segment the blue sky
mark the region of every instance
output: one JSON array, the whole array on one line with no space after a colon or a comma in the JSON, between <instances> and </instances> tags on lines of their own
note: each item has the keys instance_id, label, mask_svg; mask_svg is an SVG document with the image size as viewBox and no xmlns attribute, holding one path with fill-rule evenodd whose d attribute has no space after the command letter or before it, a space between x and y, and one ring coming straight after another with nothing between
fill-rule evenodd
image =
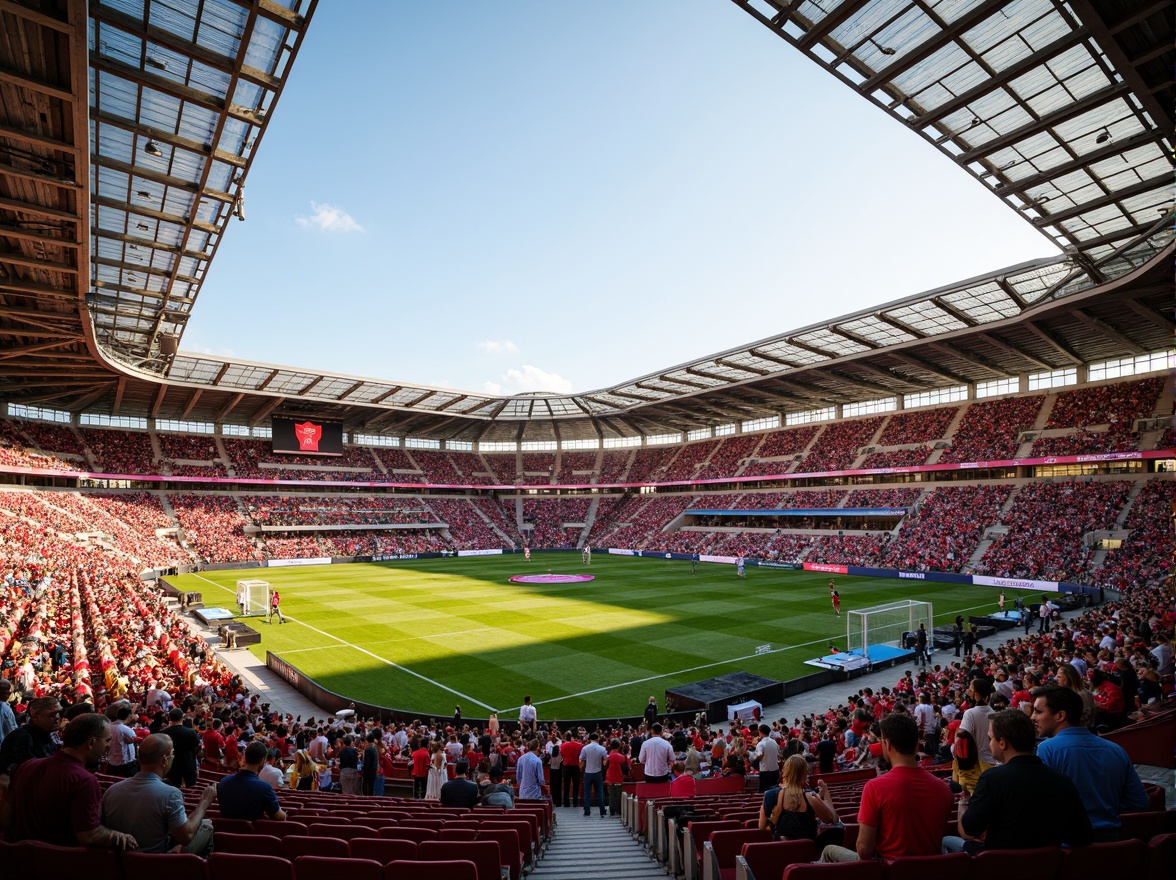
<instances>
[{"instance_id":1,"label":"blue sky","mask_svg":"<svg viewBox=\"0 0 1176 880\"><path fill-rule=\"evenodd\" d=\"M182 345L185 350L480 392L589 391L741 344L1058 251L1053 245L941 154L858 96L727 0L474 0L373 2L322 0L247 180L246 222L231 221L200 295Z\"/></svg>"}]
</instances>

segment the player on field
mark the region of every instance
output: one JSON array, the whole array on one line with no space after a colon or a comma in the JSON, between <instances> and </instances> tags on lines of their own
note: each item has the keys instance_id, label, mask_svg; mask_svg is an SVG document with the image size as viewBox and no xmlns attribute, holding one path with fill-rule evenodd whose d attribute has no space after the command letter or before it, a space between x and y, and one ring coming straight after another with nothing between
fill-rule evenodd
<instances>
[{"instance_id":1,"label":"player on field","mask_svg":"<svg viewBox=\"0 0 1176 880\"><path fill-rule=\"evenodd\" d=\"M838 616L840 616L840 605L841 603L838 591L834 590L833 589L831 599L833 608Z\"/></svg>"}]
</instances>

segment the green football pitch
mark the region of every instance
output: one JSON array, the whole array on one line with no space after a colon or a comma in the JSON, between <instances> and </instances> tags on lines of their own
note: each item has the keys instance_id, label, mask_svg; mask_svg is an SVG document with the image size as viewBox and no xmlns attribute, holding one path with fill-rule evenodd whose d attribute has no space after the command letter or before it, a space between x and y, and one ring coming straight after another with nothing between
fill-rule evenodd
<instances>
[{"instance_id":1,"label":"green football pitch","mask_svg":"<svg viewBox=\"0 0 1176 880\"><path fill-rule=\"evenodd\" d=\"M359 700L427 715L450 716L456 703L466 717L485 717L492 709L511 719L525 694L531 696L543 720L637 715L652 694L661 706L667 688L739 670L783 681L815 671L802 662L826 653L830 642L845 649L847 611L910 598L932 602L937 625L949 622L957 615L996 609L993 589L918 581L837 576L843 616L831 610L827 574L748 567L746 580L738 580L731 565L701 564L692 576L689 562L595 554L590 568L581 567L579 553L536 553L529 564L518 555L210 572L167 578L180 589L203 592L205 606L234 609L237 578L263 578L280 591L287 625L259 623L262 641L249 649L264 660L266 650L277 653L328 690ZM592 573L596 579L588 583L532 585L508 583L510 576L548 571L567 574Z\"/></svg>"}]
</instances>

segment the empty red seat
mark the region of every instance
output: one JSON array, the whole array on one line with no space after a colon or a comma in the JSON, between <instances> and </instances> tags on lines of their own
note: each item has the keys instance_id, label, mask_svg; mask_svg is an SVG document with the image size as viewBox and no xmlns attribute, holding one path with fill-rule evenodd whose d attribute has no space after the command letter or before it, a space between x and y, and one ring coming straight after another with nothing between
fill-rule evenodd
<instances>
[{"instance_id":1,"label":"empty red seat","mask_svg":"<svg viewBox=\"0 0 1176 880\"><path fill-rule=\"evenodd\" d=\"M304 835L308 833L307 825L299 821L283 820L261 819L253 821L253 831L257 833L266 834L281 838L291 834Z\"/></svg>"},{"instance_id":2,"label":"empty red seat","mask_svg":"<svg viewBox=\"0 0 1176 880\"><path fill-rule=\"evenodd\" d=\"M396 860L415 860L419 858L418 844L410 840L404 840L377 838L355 838L350 841L351 857L373 860L383 864Z\"/></svg>"},{"instance_id":3,"label":"empty red seat","mask_svg":"<svg viewBox=\"0 0 1176 880\"><path fill-rule=\"evenodd\" d=\"M469 861L475 864L479 880L501 880L501 863L498 843L491 840L463 842L437 840L423 843L419 846L419 859L425 861Z\"/></svg>"},{"instance_id":4,"label":"empty red seat","mask_svg":"<svg viewBox=\"0 0 1176 880\"><path fill-rule=\"evenodd\" d=\"M300 856L294 860L294 872L296 880L347 880L384 880L383 865L376 861L364 859L309 856Z\"/></svg>"},{"instance_id":5,"label":"empty red seat","mask_svg":"<svg viewBox=\"0 0 1176 880\"><path fill-rule=\"evenodd\" d=\"M280 838L271 835L261 834L237 834L226 832L215 832L214 837L214 850L218 852L265 855L284 858Z\"/></svg>"},{"instance_id":6,"label":"empty red seat","mask_svg":"<svg viewBox=\"0 0 1176 880\"><path fill-rule=\"evenodd\" d=\"M195 855L184 853L164 853L152 854L127 851L122 854L123 880L159 880L162 876L170 880L209 880L209 871L205 860ZM0 863L13 868L12 877L32 877L31 866L29 875L18 873L19 865L14 866L4 859L4 851L0 848Z\"/></svg>"},{"instance_id":7,"label":"empty red seat","mask_svg":"<svg viewBox=\"0 0 1176 880\"><path fill-rule=\"evenodd\" d=\"M215 831L221 831L233 833L244 834L253 833L253 828L252 823L247 820L226 818L218 816L209 818Z\"/></svg>"},{"instance_id":8,"label":"empty red seat","mask_svg":"<svg viewBox=\"0 0 1176 880\"><path fill-rule=\"evenodd\" d=\"M938 855L902 857L886 861L886 880L946 880L969 880L973 877L972 866L972 857L965 852Z\"/></svg>"},{"instance_id":9,"label":"empty red seat","mask_svg":"<svg viewBox=\"0 0 1176 880\"><path fill-rule=\"evenodd\" d=\"M213 852L210 857L208 865L210 880L240 880L245 877L251 880L293 880L293 870L290 862L285 859L261 855Z\"/></svg>"},{"instance_id":10,"label":"empty red seat","mask_svg":"<svg viewBox=\"0 0 1176 880\"><path fill-rule=\"evenodd\" d=\"M708 880L734 880L736 863L736 857L740 855L745 844L772 842L771 831L754 829L722 830L712 832L704 845L703 867L702 876Z\"/></svg>"},{"instance_id":11,"label":"empty red seat","mask_svg":"<svg viewBox=\"0 0 1176 880\"><path fill-rule=\"evenodd\" d=\"M883 880L884 874L883 862L872 860L831 864L793 864L785 870L782 880ZM941 878L941 880L950 880L950 878Z\"/></svg>"},{"instance_id":12,"label":"empty red seat","mask_svg":"<svg viewBox=\"0 0 1176 880\"><path fill-rule=\"evenodd\" d=\"M282 850L284 857L292 861L300 856L309 855L324 857L336 857L347 858L351 854L347 841L336 838L293 835L289 835L281 839Z\"/></svg>"},{"instance_id":13,"label":"empty red seat","mask_svg":"<svg viewBox=\"0 0 1176 880\"><path fill-rule=\"evenodd\" d=\"M797 840L795 841L776 841L765 843L744 843L739 858L743 859L752 875L758 880L781 877L785 869L791 864L810 863L816 860L820 854L811 840Z\"/></svg>"},{"instance_id":14,"label":"empty red seat","mask_svg":"<svg viewBox=\"0 0 1176 880\"><path fill-rule=\"evenodd\" d=\"M315 823L308 826L308 836L335 838L345 840L349 840L355 837L371 837L375 830L363 825L350 825Z\"/></svg>"},{"instance_id":15,"label":"empty red seat","mask_svg":"<svg viewBox=\"0 0 1176 880\"><path fill-rule=\"evenodd\" d=\"M1025 850L985 850L974 857L974 876L991 878L1026 876L1046 878L1055 876L1061 863L1061 849L1057 847L1041 847Z\"/></svg>"},{"instance_id":16,"label":"empty red seat","mask_svg":"<svg viewBox=\"0 0 1176 880\"><path fill-rule=\"evenodd\" d=\"M467 861L417 861L397 860L386 865L384 871L384 880L479 880L477 869L474 863Z\"/></svg>"},{"instance_id":17,"label":"empty red seat","mask_svg":"<svg viewBox=\"0 0 1176 880\"><path fill-rule=\"evenodd\" d=\"M1142 873L1147 861L1148 852L1147 845L1140 840L1130 839L1072 848L1064 852L1059 876L1060 880L1104 880L1112 876L1135 877Z\"/></svg>"},{"instance_id":18,"label":"empty red seat","mask_svg":"<svg viewBox=\"0 0 1176 880\"><path fill-rule=\"evenodd\" d=\"M418 843L428 840L435 840L438 836L438 832L432 829L405 827L402 823L398 825L379 829L378 836L383 839L409 840Z\"/></svg>"}]
</instances>

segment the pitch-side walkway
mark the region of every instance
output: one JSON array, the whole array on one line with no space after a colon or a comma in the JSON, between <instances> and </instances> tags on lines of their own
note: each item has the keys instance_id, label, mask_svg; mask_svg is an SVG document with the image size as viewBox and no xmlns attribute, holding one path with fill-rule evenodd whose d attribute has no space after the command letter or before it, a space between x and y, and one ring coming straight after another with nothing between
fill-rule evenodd
<instances>
[{"instance_id":1,"label":"pitch-side walkway","mask_svg":"<svg viewBox=\"0 0 1176 880\"><path fill-rule=\"evenodd\" d=\"M665 880L665 873L623 826L618 816L601 819L597 810L585 818L580 807L556 807L558 829L546 853L530 876L531 880L593 880L600 877L609 880Z\"/></svg>"}]
</instances>

